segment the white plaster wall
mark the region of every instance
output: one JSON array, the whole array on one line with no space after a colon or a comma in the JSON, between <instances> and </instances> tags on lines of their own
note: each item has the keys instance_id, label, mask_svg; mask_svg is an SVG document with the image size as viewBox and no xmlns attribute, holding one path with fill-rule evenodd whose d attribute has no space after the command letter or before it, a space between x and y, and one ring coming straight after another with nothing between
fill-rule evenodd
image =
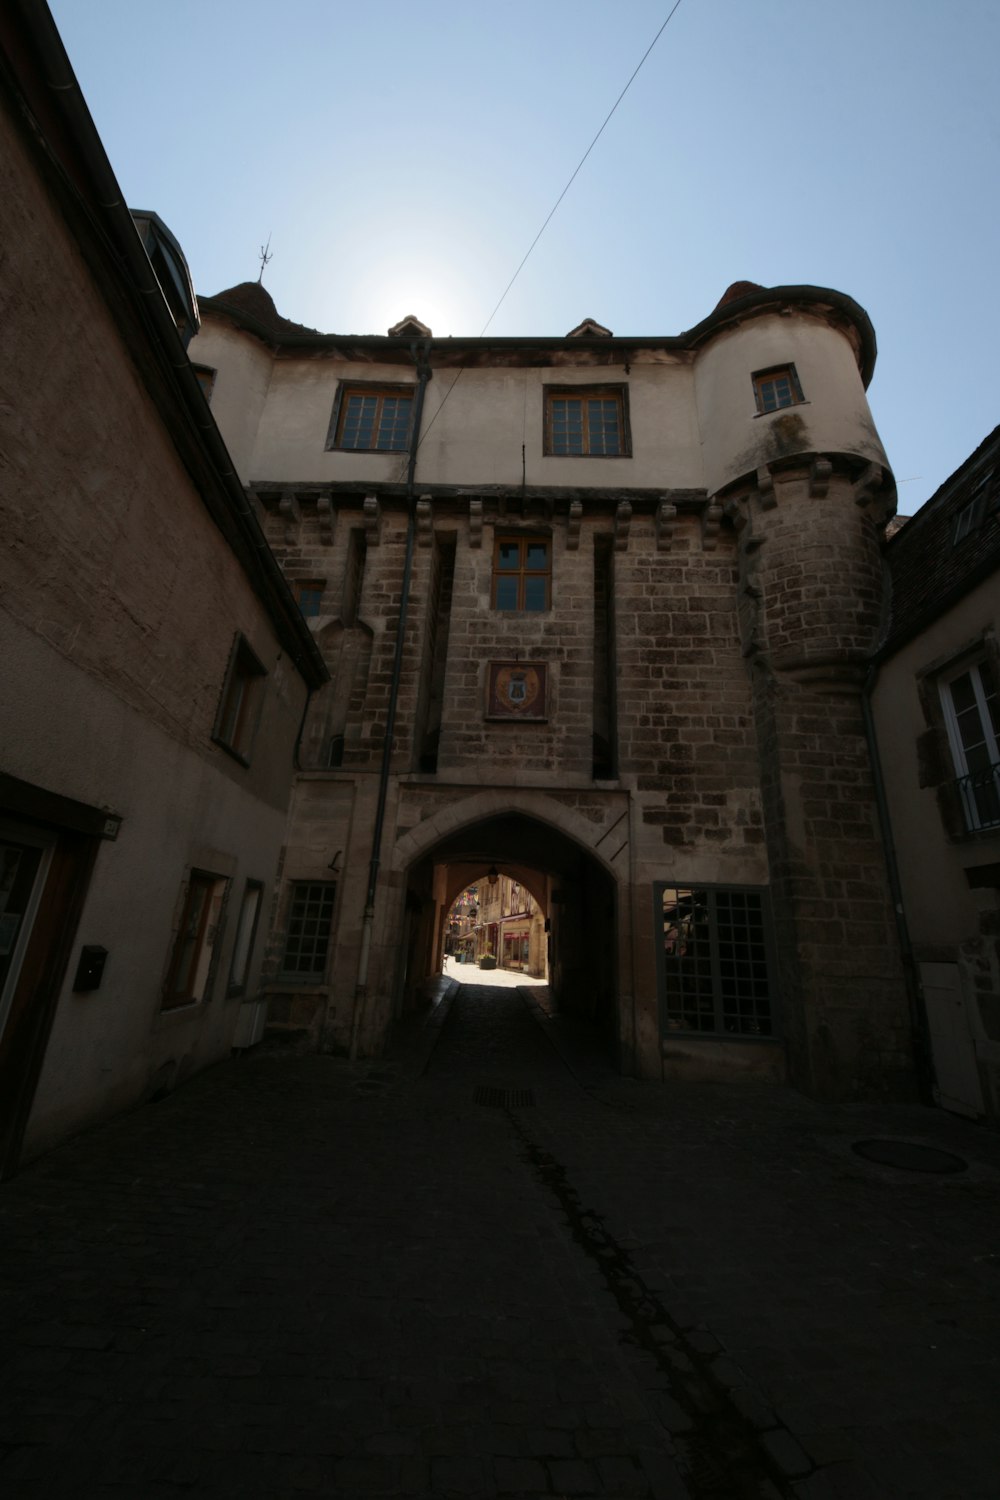
<instances>
[{"instance_id":1,"label":"white plaster wall","mask_svg":"<svg viewBox=\"0 0 1000 1500\"><path fill-rule=\"evenodd\" d=\"M996 578L987 580L895 655L881 670L873 696L873 709L911 938L916 945L954 944L977 934L980 894L969 889L964 873L965 866L1000 861L1000 832L982 833L953 844L947 837L938 806L936 789L919 787L917 740L928 728L917 694L917 673L929 669L943 671L950 660L981 643L986 629L1000 630Z\"/></svg>"},{"instance_id":2,"label":"white plaster wall","mask_svg":"<svg viewBox=\"0 0 1000 1500\"><path fill-rule=\"evenodd\" d=\"M524 478L529 485L700 488L705 481L691 367L671 359L655 363L635 362L627 375L623 367L467 370L437 369L427 388L417 469L417 483L516 485ZM244 480L296 482L397 482L405 478L408 455L326 450L326 443L339 382L360 380L416 386L416 372L399 365L362 365L329 358L283 358L274 362L250 458L245 455L248 411L259 406L259 384L253 384L242 366L231 370L222 362L231 357L230 344L250 337L234 333L221 343L212 332L191 343L192 358L208 363L218 360L218 402L213 394L213 411ZM544 386L628 385L633 456L620 458L554 457L543 453ZM235 411L221 397L224 390L243 390L246 408Z\"/></svg>"},{"instance_id":3,"label":"white plaster wall","mask_svg":"<svg viewBox=\"0 0 1000 1500\"><path fill-rule=\"evenodd\" d=\"M694 378L707 488L711 494L769 461L798 453L850 453L888 468L888 461L874 425L855 355L848 338L818 317L793 312L787 316L769 314L751 318L739 327L721 332L696 357ZM765 415L757 415L752 379L753 372L794 363L805 398L802 404Z\"/></svg>"},{"instance_id":4,"label":"white plaster wall","mask_svg":"<svg viewBox=\"0 0 1000 1500\"><path fill-rule=\"evenodd\" d=\"M283 809L267 806L205 758L186 747L5 614L0 614L0 654L5 663L3 717L17 723L17 734L5 734L5 770L59 794L107 808L124 817L118 839L100 847L55 1018L25 1140L25 1156L33 1155L72 1131L137 1101L162 1063L175 1058L187 1072L228 1053L240 1001L224 998L244 879L262 880L265 894L247 993L256 989L265 937L267 898L274 880L284 829ZM212 998L203 1004L161 1015L160 996L170 953L178 899L187 868L195 865L233 878ZM70 992L77 959L82 943L100 944L110 951L101 988L84 996Z\"/></svg>"},{"instance_id":5,"label":"white plaster wall","mask_svg":"<svg viewBox=\"0 0 1000 1500\"><path fill-rule=\"evenodd\" d=\"M210 399L211 408L242 483L248 483L258 428L265 405L274 361L271 353L260 341L220 320L209 318L203 322L201 332L189 343L188 354L193 363L209 366L217 371Z\"/></svg>"}]
</instances>

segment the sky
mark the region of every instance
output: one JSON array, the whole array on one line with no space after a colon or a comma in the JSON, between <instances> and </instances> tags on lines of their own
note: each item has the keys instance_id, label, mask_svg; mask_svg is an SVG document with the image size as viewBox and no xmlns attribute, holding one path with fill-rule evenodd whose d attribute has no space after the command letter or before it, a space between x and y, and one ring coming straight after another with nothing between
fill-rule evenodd
<instances>
[{"instance_id":1,"label":"sky","mask_svg":"<svg viewBox=\"0 0 1000 1500\"><path fill-rule=\"evenodd\" d=\"M986 0L682 0L489 326L496 336L560 336L589 316L621 335L678 334L704 319L733 280L825 286L850 294L871 315L880 351L868 399L899 484L899 512L911 515L999 422L1000 173L1000 2ZM121 188L132 207L157 211L181 243L201 296L258 277L260 248L271 238L264 283L282 315L325 332L381 333L412 312L440 335L479 335L553 205L672 7L673 0L421 0L50 0L51 8Z\"/></svg>"}]
</instances>

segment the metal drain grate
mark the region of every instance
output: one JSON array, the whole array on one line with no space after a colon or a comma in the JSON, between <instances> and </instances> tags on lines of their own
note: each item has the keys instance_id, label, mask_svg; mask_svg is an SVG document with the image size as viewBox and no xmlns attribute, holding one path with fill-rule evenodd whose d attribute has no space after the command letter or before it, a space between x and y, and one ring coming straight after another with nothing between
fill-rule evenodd
<instances>
[{"instance_id":1,"label":"metal drain grate","mask_svg":"<svg viewBox=\"0 0 1000 1500\"><path fill-rule=\"evenodd\" d=\"M476 1086L474 1093L474 1102L479 1105L501 1108L521 1108L535 1105L533 1089L511 1089L492 1086Z\"/></svg>"},{"instance_id":2,"label":"metal drain grate","mask_svg":"<svg viewBox=\"0 0 1000 1500\"><path fill-rule=\"evenodd\" d=\"M852 1148L855 1153L870 1161L903 1170L939 1174L951 1174L966 1171L968 1164L964 1159L952 1153L919 1143L892 1139L869 1139L854 1143Z\"/></svg>"}]
</instances>

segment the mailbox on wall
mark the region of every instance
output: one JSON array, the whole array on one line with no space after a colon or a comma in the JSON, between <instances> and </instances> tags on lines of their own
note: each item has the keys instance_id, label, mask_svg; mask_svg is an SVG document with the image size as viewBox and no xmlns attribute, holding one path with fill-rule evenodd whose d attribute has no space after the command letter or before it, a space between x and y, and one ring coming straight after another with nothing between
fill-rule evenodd
<instances>
[{"instance_id":1,"label":"mailbox on wall","mask_svg":"<svg viewBox=\"0 0 1000 1500\"><path fill-rule=\"evenodd\" d=\"M109 950L99 945L83 945L73 985L73 991L78 993L94 991L100 987Z\"/></svg>"}]
</instances>

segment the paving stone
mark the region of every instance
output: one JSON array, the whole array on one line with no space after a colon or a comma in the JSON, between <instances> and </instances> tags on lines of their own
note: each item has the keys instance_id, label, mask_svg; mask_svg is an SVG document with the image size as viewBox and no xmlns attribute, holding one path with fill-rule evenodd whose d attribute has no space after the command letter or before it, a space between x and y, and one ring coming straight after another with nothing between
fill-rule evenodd
<instances>
[{"instance_id":1,"label":"paving stone","mask_svg":"<svg viewBox=\"0 0 1000 1500\"><path fill-rule=\"evenodd\" d=\"M796 1477L809 1473L813 1467L812 1461L786 1429L778 1428L761 1434L761 1443L770 1456L787 1476Z\"/></svg>"},{"instance_id":2,"label":"paving stone","mask_svg":"<svg viewBox=\"0 0 1000 1500\"><path fill-rule=\"evenodd\" d=\"M608 1494L624 1497L648 1494L648 1483L645 1475L632 1457L627 1455L606 1455L597 1459L596 1464L602 1485Z\"/></svg>"},{"instance_id":3,"label":"paving stone","mask_svg":"<svg viewBox=\"0 0 1000 1500\"><path fill-rule=\"evenodd\" d=\"M547 1465L553 1486L557 1493L568 1495L587 1495L597 1493L600 1487L596 1472L589 1464L581 1460L557 1460L550 1461Z\"/></svg>"},{"instance_id":4,"label":"paving stone","mask_svg":"<svg viewBox=\"0 0 1000 1500\"><path fill-rule=\"evenodd\" d=\"M546 1488L546 1470L543 1464L536 1460L520 1458L496 1457L493 1460L493 1476L496 1487L501 1493L537 1490L543 1492Z\"/></svg>"},{"instance_id":5,"label":"paving stone","mask_svg":"<svg viewBox=\"0 0 1000 1500\"><path fill-rule=\"evenodd\" d=\"M471 987L442 1028L425 1072L399 1054L375 1098L355 1091L358 1074L339 1058L254 1055L198 1076L162 1103L102 1126L27 1167L0 1192L0 1426L17 1448L0 1467L1 1487L17 1499L204 1493L217 1499L304 1494L467 1496L506 1494L641 1494L687 1500L673 1452L709 1411L732 1411L767 1495L764 1463L780 1463L800 1500L995 1500L1000 1442L993 1401L1000 1343L1000 1279L989 1256L1000 1235L1000 1138L934 1111L858 1104L831 1110L776 1088L621 1081L560 1037L583 1088L512 992L501 1006ZM849 1142L873 1135L925 1138L971 1161L963 1178L916 1181L862 1164ZM535 1108L507 1113L474 1105L476 1084L534 1088ZM703 1387L669 1320L686 1327L717 1382ZM620 1270L640 1331L610 1293L600 1265ZM592 1489L559 1489L557 1475Z\"/></svg>"},{"instance_id":6,"label":"paving stone","mask_svg":"<svg viewBox=\"0 0 1000 1500\"><path fill-rule=\"evenodd\" d=\"M434 1491L438 1494L472 1494L482 1490L484 1483L483 1463L478 1458L464 1457L438 1457L431 1460L431 1478Z\"/></svg>"}]
</instances>

